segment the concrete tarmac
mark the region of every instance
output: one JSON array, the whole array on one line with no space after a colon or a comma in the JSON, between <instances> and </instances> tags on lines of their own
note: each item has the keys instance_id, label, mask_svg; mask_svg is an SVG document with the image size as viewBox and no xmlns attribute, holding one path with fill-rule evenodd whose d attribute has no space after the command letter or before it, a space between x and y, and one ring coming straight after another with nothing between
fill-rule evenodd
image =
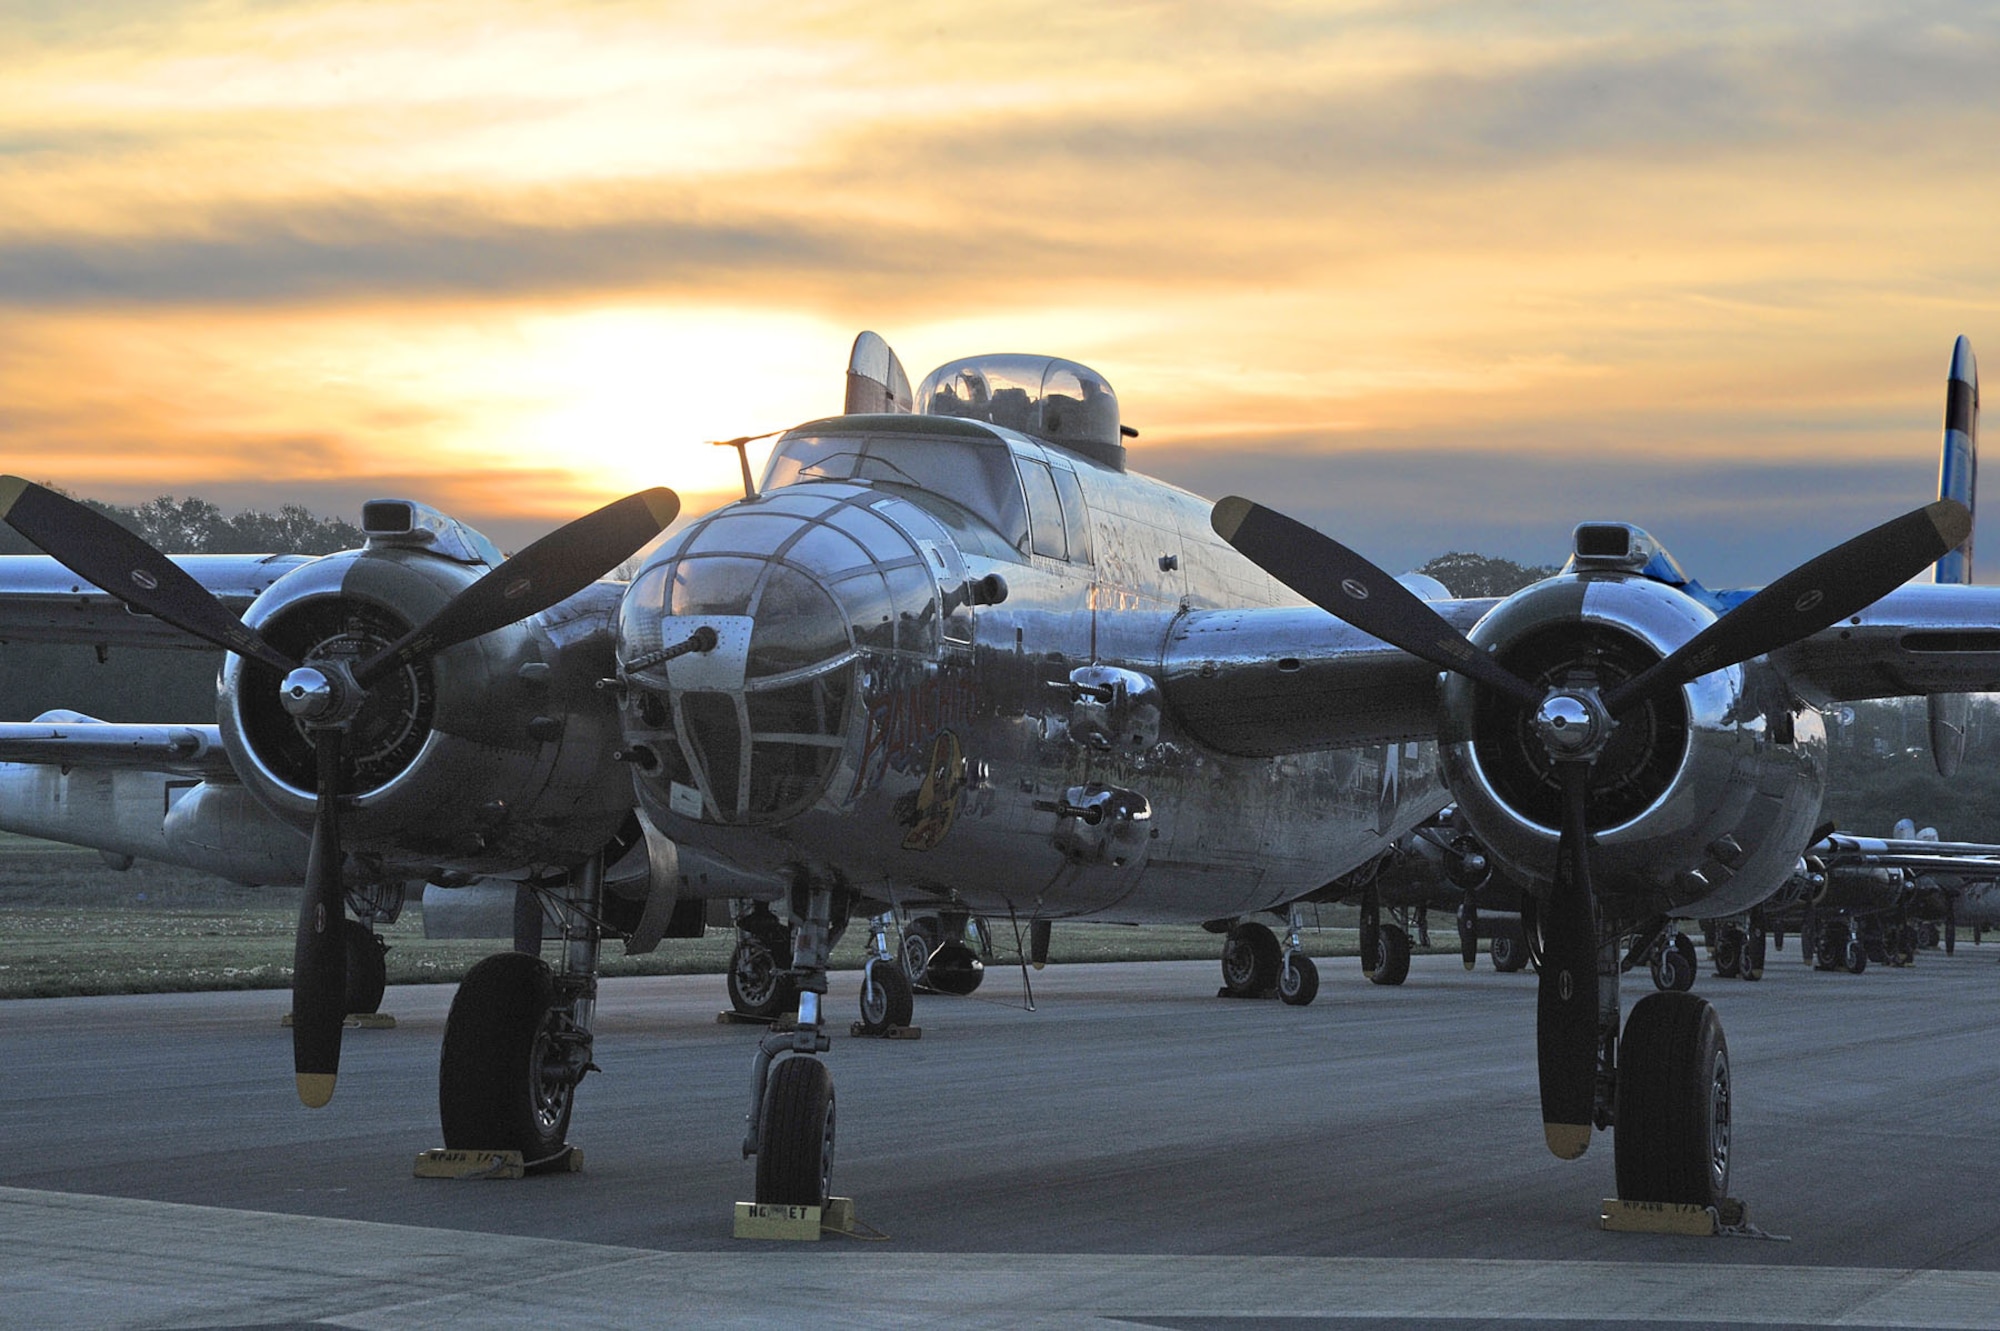
<instances>
[{"instance_id":1,"label":"concrete tarmac","mask_svg":"<svg viewBox=\"0 0 2000 1331\"><path fill-rule=\"evenodd\" d=\"M886 1240L754 1245L731 1239L731 1204L752 1194L752 1165L739 1154L757 1027L718 1024L720 976L607 981L602 988L595 1073L583 1086L570 1137L587 1155L583 1174L516 1181L440 1182L412 1178L413 1156L436 1143L435 1064L451 987L392 988L396 1030L348 1030L337 1097L319 1112L294 1100L283 992L11 1002L0 1012L0 1326L355 1327L762 1324L1229 1327L1727 1324L2000 1327L2000 946L1854 975L1812 973L1786 952L1756 985L1703 975L1696 988L1722 1011L1735 1070L1734 1188L1755 1227L1789 1242L1603 1233L1597 1203L1615 1190L1608 1133L1577 1163L1554 1161L1542 1145L1534 1072L1534 975L1462 971L1454 957L1419 958L1401 989L1367 985L1353 960L1325 962L1314 1006L1217 1000L1215 963L1072 966L1033 975L1037 1012L1024 1011L1019 972L996 967L973 998L918 997L919 1041L849 1039L857 976L836 974L832 999L839 1136L834 1186ZM1631 976L1627 1004L1652 989Z\"/></svg>"}]
</instances>

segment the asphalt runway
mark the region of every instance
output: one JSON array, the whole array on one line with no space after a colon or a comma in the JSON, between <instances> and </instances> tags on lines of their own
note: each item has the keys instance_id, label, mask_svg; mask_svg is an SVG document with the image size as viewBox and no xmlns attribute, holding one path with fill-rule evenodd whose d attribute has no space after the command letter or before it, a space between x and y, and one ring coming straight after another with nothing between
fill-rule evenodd
<instances>
[{"instance_id":1,"label":"asphalt runway","mask_svg":"<svg viewBox=\"0 0 2000 1331\"><path fill-rule=\"evenodd\" d=\"M1597 1228L1598 1200L1614 1192L1609 1135L1580 1162L1556 1162L1542 1146L1533 1064L1534 976L1462 971L1454 957L1419 958L1400 990L1367 985L1353 960L1326 961L1314 1006L1217 1000L1214 962L1071 966L1034 975L1037 1012L1023 1010L1019 971L996 968L973 998L918 997L919 1041L849 1039L857 976L834 977L839 1137L834 1186L886 1240L761 1245L731 1238L731 1204L752 1194L752 1166L739 1155L756 1027L717 1024L721 977L615 980L603 985L595 1074L584 1085L570 1135L587 1155L583 1174L516 1181L444 1182L412 1178L413 1156L436 1143L434 1071L450 986L391 989L397 1029L348 1031L338 1094L324 1111L296 1104L280 991L0 1003L0 1326L365 1327L729 1324L1229 1327L1466 1327L1557 1320L1573 1327L1671 1325L2000 1326L2000 946L1855 975L1810 973L1787 951L1756 985L1703 975L1696 988L1723 1012L1736 1075L1734 1185L1757 1228L1790 1241L1613 1234Z\"/></svg>"}]
</instances>

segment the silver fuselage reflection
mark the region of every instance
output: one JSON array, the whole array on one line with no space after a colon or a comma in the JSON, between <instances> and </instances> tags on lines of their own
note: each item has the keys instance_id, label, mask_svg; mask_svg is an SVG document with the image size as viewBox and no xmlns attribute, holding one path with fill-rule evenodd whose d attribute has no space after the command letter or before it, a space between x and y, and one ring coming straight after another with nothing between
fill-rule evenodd
<instances>
[{"instance_id":1,"label":"silver fuselage reflection","mask_svg":"<svg viewBox=\"0 0 2000 1331\"><path fill-rule=\"evenodd\" d=\"M1212 534L1207 500L982 421L905 415L843 417L799 427L778 442L759 497L732 504L690 525L642 566L620 612L624 731L644 811L705 874L736 875L749 895L800 863L834 876L872 902L951 901L984 914L1145 922L1228 918L1292 900L1363 864L1444 803L1435 744L1424 740L1253 757L1220 752L1155 706L1142 743L1106 743L1117 726L1079 725L1075 672L1127 670L1136 690L1202 674L1204 641L1186 631L1206 613L1300 602ZM1310 610L1300 629L1320 642L1352 633ZM657 660L704 626L717 632L717 647Z\"/></svg>"}]
</instances>

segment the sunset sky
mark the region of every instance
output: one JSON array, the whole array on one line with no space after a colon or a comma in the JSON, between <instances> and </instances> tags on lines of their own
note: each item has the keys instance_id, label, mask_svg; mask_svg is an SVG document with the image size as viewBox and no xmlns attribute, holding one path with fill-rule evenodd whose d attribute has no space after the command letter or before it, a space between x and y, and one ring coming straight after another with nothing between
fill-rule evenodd
<instances>
[{"instance_id":1,"label":"sunset sky","mask_svg":"<svg viewBox=\"0 0 2000 1331\"><path fill-rule=\"evenodd\" d=\"M944 359L993 350L1060 354L1103 371L1139 430L1133 465L1213 496L1235 491L1273 502L1397 569L1453 548L1554 563L1579 519L1638 521L1710 585L1749 585L1932 495L1949 351L1960 332L2000 367L2000 21L1986 4L1357 3L612 3L8 0L0 25L0 468L110 501L195 493L231 509L294 502L352 518L365 497L402 494L439 504L512 546L623 491L668 483L698 512L733 491L735 458L704 441L779 428L838 410L848 343L861 327L883 333L916 377Z\"/></svg>"}]
</instances>

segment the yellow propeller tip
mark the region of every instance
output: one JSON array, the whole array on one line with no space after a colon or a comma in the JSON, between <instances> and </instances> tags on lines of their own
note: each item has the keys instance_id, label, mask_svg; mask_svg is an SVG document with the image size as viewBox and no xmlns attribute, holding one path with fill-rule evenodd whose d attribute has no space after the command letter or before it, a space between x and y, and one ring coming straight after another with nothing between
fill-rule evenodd
<instances>
[{"instance_id":1,"label":"yellow propeller tip","mask_svg":"<svg viewBox=\"0 0 2000 1331\"><path fill-rule=\"evenodd\" d=\"M1252 501L1236 496L1228 496L1217 502L1212 510L1211 523L1216 533L1226 541L1231 541L1254 505Z\"/></svg>"},{"instance_id":2,"label":"yellow propeller tip","mask_svg":"<svg viewBox=\"0 0 2000 1331\"><path fill-rule=\"evenodd\" d=\"M1579 1158L1585 1154L1591 1140L1591 1127L1587 1124L1582 1125L1551 1123L1544 1122L1545 1139L1549 1149L1557 1158L1568 1160Z\"/></svg>"},{"instance_id":3,"label":"yellow propeller tip","mask_svg":"<svg viewBox=\"0 0 2000 1331\"><path fill-rule=\"evenodd\" d=\"M1465 971L1470 972L1476 968L1476 960L1470 960L1462 959L1462 964Z\"/></svg>"},{"instance_id":4,"label":"yellow propeller tip","mask_svg":"<svg viewBox=\"0 0 2000 1331\"><path fill-rule=\"evenodd\" d=\"M31 482L16 476L6 475L0 477L0 517L4 517L12 508L23 492L30 486Z\"/></svg>"},{"instance_id":5,"label":"yellow propeller tip","mask_svg":"<svg viewBox=\"0 0 2000 1331\"><path fill-rule=\"evenodd\" d=\"M298 1096L303 1105L309 1108L323 1108L333 1097L336 1079L336 1073L317 1074L297 1073L296 1080Z\"/></svg>"}]
</instances>

